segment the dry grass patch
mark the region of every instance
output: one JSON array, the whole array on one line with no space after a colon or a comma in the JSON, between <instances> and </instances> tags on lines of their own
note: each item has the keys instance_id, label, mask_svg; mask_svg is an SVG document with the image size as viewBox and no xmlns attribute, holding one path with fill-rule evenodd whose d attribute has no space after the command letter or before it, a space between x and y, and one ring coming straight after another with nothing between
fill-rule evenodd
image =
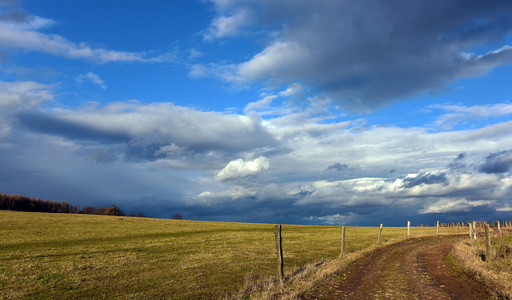
<instances>
[{"instance_id":1,"label":"dry grass patch","mask_svg":"<svg viewBox=\"0 0 512 300\"><path fill-rule=\"evenodd\" d=\"M471 244L467 241L460 242L455 246L454 257L457 261L465 270L470 272L475 275L488 284L490 288L512 299L512 235L492 238L491 243L493 250L493 254L489 257L485 255L485 238L480 237L475 243Z\"/></svg>"},{"instance_id":2,"label":"dry grass patch","mask_svg":"<svg viewBox=\"0 0 512 300\"><path fill-rule=\"evenodd\" d=\"M343 258L338 257L340 250L340 244L334 247L335 255L331 258L319 260L307 264L301 268L297 269L291 274L285 274L286 278L284 282L280 282L276 277L266 277L262 278L249 274L245 279L244 284L233 298L240 299L299 299L316 285L329 276L345 268L352 262L379 247L384 247L405 240L406 228L385 228L382 239L382 243L378 245L375 238L378 233L378 228L370 227L347 227L347 243L348 253ZM414 238L435 234L435 228L421 227L411 229L411 237ZM453 234L460 233L462 229L452 228L445 228L441 234ZM339 228L336 228L338 236L340 233Z\"/></svg>"}]
</instances>

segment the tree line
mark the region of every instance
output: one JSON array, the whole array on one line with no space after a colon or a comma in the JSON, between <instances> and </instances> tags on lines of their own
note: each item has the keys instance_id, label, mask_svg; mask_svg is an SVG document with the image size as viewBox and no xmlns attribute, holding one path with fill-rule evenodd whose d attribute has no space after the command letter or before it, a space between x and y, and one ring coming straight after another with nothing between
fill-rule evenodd
<instances>
[{"instance_id":1,"label":"tree line","mask_svg":"<svg viewBox=\"0 0 512 300\"><path fill-rule=\"evenodd\" d=\"M64 201L60 202L56 201L36 199L21 195L9 195L0 193L0 210L8 210L32 212L68 213L73 213L105 215L125 216L124 212L114 204L110 207L104 207L106 208L87 206L80 210L79 205L72 205ZM141 213L133 216L145 216Z\"/></svg>"}]
</instances>

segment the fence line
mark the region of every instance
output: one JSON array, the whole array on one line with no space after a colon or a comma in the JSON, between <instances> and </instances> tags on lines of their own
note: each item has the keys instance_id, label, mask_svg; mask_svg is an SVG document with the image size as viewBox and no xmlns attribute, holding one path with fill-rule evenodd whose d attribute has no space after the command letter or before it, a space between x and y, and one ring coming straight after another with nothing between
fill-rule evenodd
<instances>
[{"instance_id":1,"label":"fence line","mask_svg":"<svg viewBox=\"0 0 512 300\"><path fill-rule=\"evenodd\" d=\"M457 234L460 228L469 228L469 238L472 245L477 239L477 224L485 230L486 240L486 261L491 260L493 253L493 249L491 244L490 225L486 222L479 222L475 221L467 222L467 227L466 227L464 222L440 223L437 220L436 225L436 235L439 234L440 227L457 227ZM277 265L278 277L281 282L285 281L284 270L284 266L282 242L282 225L275 225L276 254L277 258ZM501 224L503 224L503 228L508 229L509 234L512 227L512 221L498 221L492 222L493 228L497 228L497 233L500 237L503 234ZM341 248L339 257L342 258L346 255L346 226L341 226ZM381 244L382 240L382 236L383 224L381 223L379 228L377 244ZM410 229L411 222L407 220L407 237L411 237L411 227Z\"/></svg>"}]
</instances>

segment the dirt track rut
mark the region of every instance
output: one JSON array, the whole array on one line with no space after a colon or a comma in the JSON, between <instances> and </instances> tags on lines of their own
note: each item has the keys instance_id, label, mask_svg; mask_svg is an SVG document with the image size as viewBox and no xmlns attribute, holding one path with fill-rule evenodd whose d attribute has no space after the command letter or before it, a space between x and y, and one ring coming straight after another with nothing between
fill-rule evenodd
<instances>
[{"instance_id":1,"label":"dirt track rut","mask_svg":"<svg viewBox=\"0 0 512 300\"><path fill-rule=\"evenodd\" d=\"M303 296L303 299L451 299L495 299L499 297L481 282L471 276L458 271L449 263L447 259L455 243L465 237L457 236L433 236L409 239L405 241L375 250L364 257L353 262L345 269L340 271L317 286L307 294Z\"/></svg>"}]
</instances>

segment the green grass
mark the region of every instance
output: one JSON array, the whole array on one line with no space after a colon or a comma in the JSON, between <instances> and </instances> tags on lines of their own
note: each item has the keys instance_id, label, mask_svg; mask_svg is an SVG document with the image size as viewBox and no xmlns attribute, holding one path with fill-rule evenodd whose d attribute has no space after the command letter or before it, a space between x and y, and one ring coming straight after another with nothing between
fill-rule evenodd
<instances>
[{"instance_id":1,"label":"green grass","mask_svg":"<svg viewBox=\"0 0 512 300\"><path fill-rule=\"evenodd\" d=\"M148 298L205 299L229 297L238 291L248 273L257 278L272 276L276 273L275 256L274 225L166 220L156 219L85 215L32 213L0 211L0 297L37 299L70 298ZM286 277L306 264L320 260L336 258L340 251L340 227L284 225L282 233ZM376 244L378 227L346 227L346 252L354 252ZM384 241L406 236L406 228L384 228L382 237ZM435 234L435 228L412 228L412 235ZM442 228L442 233L450 230Z\"/></svg>"}]
</instances>

